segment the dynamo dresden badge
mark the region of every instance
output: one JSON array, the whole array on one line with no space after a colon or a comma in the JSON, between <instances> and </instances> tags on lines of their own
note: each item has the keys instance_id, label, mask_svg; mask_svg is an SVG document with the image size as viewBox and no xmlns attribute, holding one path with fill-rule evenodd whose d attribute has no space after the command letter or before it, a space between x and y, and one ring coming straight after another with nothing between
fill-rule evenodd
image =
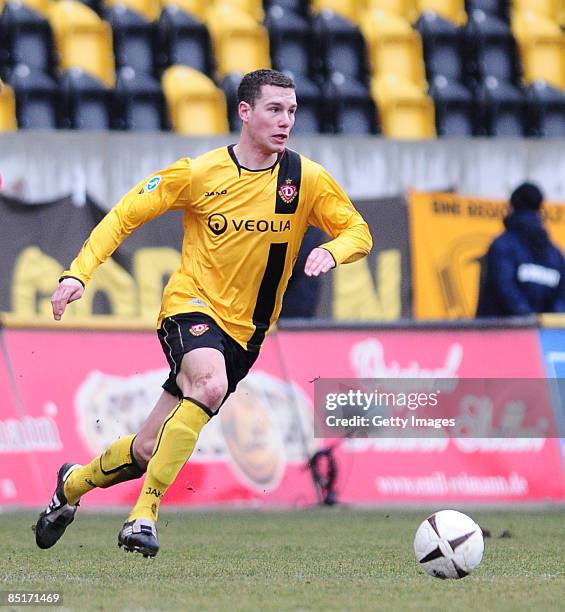
<instances>
[{"instance_id":1,"label":"dynamo dresden badge","mask_svg":"<svg viewBox=\"0 0 565 612\"><path fill-rule=\"evenodd\" d=\"M191 326L189 330L192 335L195 336L200 336L203 334L209 329L209 325L205 323L201 324L196 324Z\"/></svg>"},{"instance_id":2,"label":"dynamo dresden badge","mask_svg":"<svg viewBox=\"0 0 565 612\"><path fill-rule=\"evenodd\" d=\"M286 179L286 183L279 188L278 193L281 198L286 204L290 204L295 198L298 192L297 186L293 185L291 179Z\"/></svg>"}]
</instances>

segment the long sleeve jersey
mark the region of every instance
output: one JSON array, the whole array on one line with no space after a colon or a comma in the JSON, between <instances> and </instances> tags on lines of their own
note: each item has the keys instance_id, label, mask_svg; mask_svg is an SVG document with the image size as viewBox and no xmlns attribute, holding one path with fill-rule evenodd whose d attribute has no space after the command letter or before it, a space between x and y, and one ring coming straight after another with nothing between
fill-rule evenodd
<instances>
[{"instance_id":1,"label":"long sleeve jersey","mask_svg":"<svg viewBox=\"0 0 565 612\"><path fill-rule=\"evenodd\" d=\"M267 332L278 318L284 293L306 229L311 223L333 238L320 246L329 251L337 264L353 262L368 254L372 246L372 239L367 225L342 189L322 166L288 149L280 156L272 167L261 170L250 170L240 165L230 145L209 152L193 159L184 158L145 179L128 192L94 229L63 277L74 277L86 285L97 267L108 258L128 235L143 224L172 209L184 209L184 234L180 266L172 275L164 291L158 325L167 317L180 313L201 312L213 318L219 326L246 349L259 349Z\"/></svg>"}]
</instances>

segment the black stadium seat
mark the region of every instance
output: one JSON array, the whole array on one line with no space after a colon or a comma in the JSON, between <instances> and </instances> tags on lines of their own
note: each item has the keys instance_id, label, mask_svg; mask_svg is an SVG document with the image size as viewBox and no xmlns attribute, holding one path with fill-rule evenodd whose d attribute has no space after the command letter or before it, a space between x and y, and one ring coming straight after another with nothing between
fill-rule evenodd
<instances>
[{"instance_id":1,"label":"black stadium seat","mask_svg":"<svg viewBox=\"0 0 565 612\"><path fill-rule=\"evenodd\" d=\"M117 69L127 66L133 68L137 73L155 74L154 52L155 38L155 26L138 13L129 9L124 5L116 5L105 10L104 17L110 24L112 28L115 60Z\"/></svg>"},{"instance_id":2,"label":"black stadium seat","mask_svg":"<svg viewBox=\"0 0 565 612\"><path fill-rule=\"evenodd\" d=\"M14 2L6 4L0 18L0 64L13 67L19 64L24 64L35 70L54 75L56 70L55 52L51 27L46 19L34 11L22 4Z\"/></svg>"},{"instance_id":3,"label":"black stadium seat","mask_svg":"<svg viewBox=\"0 0 565 612\"><path fill-rule=\"evenodd\" d=\"M327 130L336 133L359 134L373 134L378 132L378 116L375 104L368 90L360 83L339 73L334 73L330 81L324 84L322 92L326 107L326 120Z\"/></svg>"},{"instance_id":4,"label":"black stadium seat","mask_svg":"<svg viewBox=\"0 0 565 612\"><path fill-rule=\"evenodd\" d=\"M436 118L436 128L438 136L472 136L477 128L476 106L471 91L459 81L451 80L442 75L436 77L431 81L429 92L434 101Z\"/></svg>"},{"instance_id":5,"label":"black stadium seat","mask_svg":"<svg viewBox=\"0 0 565 612\"><path fill-rule=\"evenodd\" d=\"M518 137L526 136L527 131L527 115L526 98L523 92L516 86L506 81L499 81L494 77L488 77L477 92L479 107L481 129L479 133L491 136Z\"/></svg>"},{"instance_id":6,"label":"black stadium seat","mask_svg":"<svg viewBox=\"0 0 565 612\"><path fill-rule=\"evenodd\" d=\"M73 129L104 130L110 129L112 123L111 119L112 111L112 91L96 78L79 69L72 69L61 75L60 84L62 96L62 102L65 118L66 127Z\"/></svg>"},{"instance_id":7,"label":"black stadium seat","mask_svg":"<svg viewBox=\"0 0 565 612\"><path fill-rule=\"evenodd\" d=\"M308 19L278 5L275 5L269 9L264 25L269 31L271 59L273 68L282 71L287 70L298 75L313 76L313 58L315 54L314 43L311 33L311 25Z\"/></svg>"},{"instance_id":8,"label":"black stadium seat","mask_svg":"<svg viewBox=\"0 0 565 612\"><path fill-rule=\"evenodd\" d=\"M529 86L526 90L528 105L529 129L529 135L553 138L565 138L565 92L551 86L545 82L541 81L536 81Z\"/></svg>"},{"instance_id":9,"label":"black stadium seat","mask_svg":"<svg viewBox=\"0 0 565 612\"><path fill-rule=\"evenodd\" d=\"M61 126L60 96L57 82L50 76L40 71L21 64L11 71L7 79L8 84L13 88L16 96L16 111L19 129L54 129Z\"/></svg>"},{"instance_id":10,"label":"black stadium seat","mask_svg":"<svg viewBox=\"0 0 565 612\"><path fill-rule=\"evenodd\" d=\"M462 30L451 22L442 18L438 14L431 12L424 12L414 26L419 32L422 38L425 63L428 81L439 74L451 79L463 80L464 74L463 45L463 37Z\"/></svg>"},{"instance_id":11,"label":"black stadium seat","mask_svg":"<svg viewBox=\"0 0 565 612\"><path fill-rule=\"evenodd\" d=\"M168 129L167 111L164 95L160 83L150 75L135 72L132 68L126 67L119 71L115 89L116 109L116 127L127 130L138 131L156 131Z\"/></svg>"},{"instance_id":12,"label":"black stadium seat","mask_svg":"<svg viewBox=\"0 0 565 612\"><path fill-rule=\"evenodd\" d=\"M215 65L210 35L206 26L195 17L185 12L174 4L165 7L161 13L157 26L157 34L159 62L161 68L177 64L189 66L211 77L214 71Z\"/></svg>"}]
</instances>

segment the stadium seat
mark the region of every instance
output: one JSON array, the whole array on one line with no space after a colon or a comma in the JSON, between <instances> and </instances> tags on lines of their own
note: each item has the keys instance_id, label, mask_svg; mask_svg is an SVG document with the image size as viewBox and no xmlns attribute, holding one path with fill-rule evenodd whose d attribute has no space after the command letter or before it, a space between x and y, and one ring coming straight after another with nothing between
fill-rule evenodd
<instances>
[{"instance_id":1,"label":"stadium seat","mask_svg":"<svg viewBox=\"0 0 565 612\"><path fill-rule=\"evenodd\" d=\"M164 96L160 83L148 74L136 73L131 67L125 67L118 72L115 91L116 107L115 124L117 128L132 131L156 131L168 129L167 111Z\"/></svg>"},{"instance_id":2,"label":"stadium seat","mask_svg":"<svg viewBox=\"0 0 565 612\"><path fill-rule=\"evenodd\" d=\"M516 84L520 81L521 75L520 63L516 44L508 24L492 14L487 14L480 10L475 10L470 14L468 22L463 30L467 60L467 80L472 87L476 86L484 81L488 76L492 76L501 81L509 81Z\"/></svg>"},{"instance_id":3,"label":"stadium seat","mask_svg":"<svg viewBox=\"0 0 565 612\"><path fill-rule=\"evenodd\" d=\"M525 95L520 89L508 82L500 81L494 77L488 77L480 87L477 93L480 117L480 134L486 134L490 136L523 137L527 132L527 112Z\"/></svg>"},{"instance_id":4,"label":"stadium seat","mask_svg":"<svg viewBox=\"0 0 565 612\"><path fill-rule=\"evenodd\" d=\"M465 4L464 0L418 0L418 9L420 13L428 11L436 13L442 17L458 25L464 25L467 19L467 15L465 9Z\"/></svg>"},{"instance_id":5,"label":"stadium seat","mask_svg":"<svg viewBox=\"0 0 565 612\"><path fill-rule=\"evenodd\" d=\"M118 6L119 5L124 5L131 10L136 12L150 22L154 21L158 18L161 11L161 5L160 0L105 0L106 7Z\"/></svg>"},{"instance_id":6,"label":"stadium seat","mask_svg":"<svg viewBox=\"0 0 565 612\"><path fill-rule=\"evenodd\" d=\"M311 16L311 7L310 0L264 0L264 5L267 12L271 7L276 5L280 6L286 10L307 17Z\"/></svg>"},{"instance_id":7,"label":"stadium seat","mask_svg":"<svg viewBox=\"0 0 565 612\"><path fill-rule=\"evenodd\" d=\"M116 67L117 69L126 66L132 67L136 72L150 74L155 73L154 48L154 42L155 30L154 26L138 13L128 8L124 5L118 5L107 8L104 14L105 20L111 25L113 37L113 44Z\"/></svg>"},{"instance_id":8,"label":"stadium seat","mask_svg":"<svg viewBox=\"0 0 565 612\"><path fill-rule=\"evenodd\" d=\"M74 68L66 72L61 76L60 85L64 115L64 122L65 127L73 129L102 130L110 129L111 125L112 105L112 92L101 81L79 69Z\"/></svg>"},{"instance_id":9,"label":"stadium seat","mask_svg":"<svg viewBox=\"0 0 565 612\"><path fill-rule=\"evenodd\" d=\"M477 128L477 109L471 92L463 84L440 75L434 78L430 84L430 96L434 99L437 135L451 137L472 136Z\"/></svg>"},{"instance_id":10,"label":"stadium seat","mask_svg":"<svg viewBox=\"0 0 565 612\"><path fill-rule=\"evenodd\" d=\"M413 30L409 22L397 15L378 10L364 12L361 23L361 29L366 39L369 54L372 76L377 77L390 73L407 79L424 88L426 87L422 42L419 33Z\"/></svg>"},{"instance_id":11,"label":"stadium seat","mask_svg":"<svg viewBox=\"0 0 565 612\"><path fill-rule=\"evenodd\" d=\"M227 5L219 5L212 8L207 12L206 23L212 38L218 74L222 77L232 72L241 72L245 73L257 69L270 68L269 40L267 30L247 14Z\"/></svg>"},{"instance_id":12,"label":"stadium seat","mask_svg":"<svg viewBox=\"0 0 565 612\"><path fill-rule=\"evenodd\" d=\"M530 120L529 127L529 134L533 136L556 138L565 138L565 92L550 86L545 82L541 81L537 81L528 86L526 90L528 105L528 116Z\"/></svg>"},{"instance_id":13,"label":"stadium seat","mask_svg":"<svg viewBox=\"0 0 565 612\"><path fill-rule=\"evenodd\" d=\"M379 128L378 115L376 106L367 88L362 84L339 73L334 73L329 81L324 84L322 90L322 95L326 103L326 125L329 131L334 133L357 134L373 134L378 132Z\"/></svg>"},{"instance_id":14,"label":"stadium seat","mask_svg":"<svg viewBox=\"0 0 565 612\"><path fill-rule=\"evenodd\" d=\"M9 85L0 83L0 132L11 131L17 130L16 107L15 96L13 90Z\"/></svg>"},{"instance_id":15,"label":"stadium seat","mask_svg":"<svg viewBox=\"0 0 565 612\"><path fill-rule=\"evenodd\" d=\"M463 43L463 37L461 29L451 22L442 18L435 13L426 12L422 14L414 26L420 34L422 39L426 71L428 80L439 74L455 80L462 80L464 76Z\"/></svg>"},{"instance_id":16,"label":"stadium seat","mask_svg":"<svg viewBox=\"0 0 565 612\"><path fill-rule=\"evenodd\" d=\"M364 4L363 0L312 0L311 8L314 13L325 11L336 13L351 22L358 24L361 17L362 12L364 8Z\"/></svg>"},{"instance_id":17,"label":"stadium seat","mask_svg":"<svg viewBox=\"0 0 565 612\"><path fill-rule=\"evenodd\" d=\"M187 135L201 135L224 134L229 132L225 97L222 91L215 86L214 82L203 74L187 66L171 66L163 73L162 84L168 107L171 124L176 132Z\"/></svg>"},{"instance_id":18,"label":"stadium seat","mask_svg":"<svg viewBox=\"0 0 565 612\"><path fill-rule=\"evenodd\" d=\"M512 0L512 5L513 11L522 12L533 12L556 23L560 23L560 19L563 8L563 0Z\"/></svg>"},{"instance_id":19,"label":"stadium seat","mask_svg":"<svg viewBox=\"0 0 565 612\"><path fill-rule=\"evenodd\" d=\"M299 74L307 76L313 74L314 70L312 59L315 55L311 26L307 18L303 16L285 9L279 5L274 5L268 10L265 25L269 33L272 67L280 71L287 70L295 74Z\"/></svg>"},{"instance_id":20,"label":"stadium seat","mask_svg":"<svg viewBox=\"0 0 565 612\"><path fill-rule=\"evenodd\" d=\"M48 75L25 65L19 65L9 74L8 83L12 88L16 97L16 110L17 122L20 129L56 129L61 124L60 117L60 98L58 84Z\"/></svg>"},{"instance_id":21,"label":"stadium seat","mask_svg":"<svg viewBox=\"0 0 565 612\"><path fill-rule=\"evenodd\" d=\"M293 129L293 134L313 134L322 132L328 129L325 120L325 102L318 84L302 75L291 75L295 82L298 102L298 109L295 118L295 123Z\"/></svg>"},{"instance_id":22,"label":"stadium seat","mask_svg":"<svg viewBox=\"0 0 565 612\"><path fill-rule=\"evenodd\" d=\"M416 21L418 17L417 0L367 0L366 7L369 11L376 10L381 10L399 15L411 23Z\"/></svg>"},{"instance_id":23,"label":"stadium seat","mask_svg":"<svg viewBox=\"0 0 565 612\"><path fill-rule=\"evenodd\" d=\"M416 140L436 137L433 101L415 85L409 81L399 78L394 75L388 74L382 77L374 79L371 87L373 98L377 104L381 122L382 132L387 138Z\"/></svg>"},{"instance_id":24,"label":"stadium seat","mask_svg":"<svg viewBox=\"0 0 565 612\"><path fill-rule=\"evenodd\" d=\"M61 0L50 7L49 17L59 54L61 71L65 71L73 67L80 68L98 78L111 88L114 84L115 75L111 28L108 23L104 22L87 6L71 0Z\"/></svg>"},{"instance_id":25,"label":"stadium seat","mask_svg":"<svg viewBox=\"0 0 565 612\"><path fill-rule=\"evenodd\" d=\"M509 7L511 0L466 0L465 5L467 15L471 15L474 10L482 10L483 12L494 16L505 21L509 21Z\"/></svg>"},{"instance_id":26,"label":"stadium seat","mask_svg":"<svg viewBox=\"0 0 565 612\"><path fill-rule=\"evenodd\" d=\"M239 132L241 127L241 122L238 111L238 96L237 94L239 85L243 76L241 73L231 73L222 79L219 85L224 94L226 100L228 116L229 128L232 133Z\"/></svg>"},{"instance_id":27,"label":"stadium seat","mask_svg":"<svg viewBox=\"0 0 565 612\"><path fill-rule=\"evenodd\" d=\"M221 0L221 2L247 14L254 18L257 23L263 22L265 15L261 0Z\"/></svg>"},{"instance_id":28,"label":"stadium seat","mask_svg":"<svg viewBox=\"0 0 565 612\"><path fill-rule=\"evenodd\" d=\"M536 13L514 11L512 17L512 29L519 44L522 61L525 82L530 83L537 80L543 80L561 89L565 89L565 33L559 28L558 24Z\"/></svg>"},{"instance_id":29,"label":"stadium seat","mask_svg":"<svg viewBox=\"0 0 565 612\"><path fill-rule=\"evenodd\" d=\"M78 0L92 10L101 17L103 16L103 12L105 7L105 0ZM58 0L49 0L49 2L56 1Z\"/></svg>"},{"instance_id":30,"label":"stadium seat","mask_svg":"<svg viewBox=\"0 0 565 612\"><path fill-rule=\"evenodd\" d=\"M206 26L198 18L171 4L164 8L157 24L157 47L158 63L163 69L170 65L187 65L211 77L214 70L214 57L210 35Z\"/></svg>"},{"instance_id":31,"label":"stadium seat","mask_svg":"<svg viewBox=\"0 0 565 612\"><path fill-rule=\"evenodd\" d=\"M352 79L361 83L368 84L369 69L367 48L364 37L358 27L338 14L327 11L323 11L313 18L313 32L315 39L316 53L318 61L318 71L325 80L329 79L333 73L339 73L345 75L348 80Z\"/></svg>"},{"instance_id":32,"label":"stadium seat","mask_svg":"<svg viewBox=\"0 0 565 612\"><path fill-rule=\"evenodd\" d=\"M55 52L52 32L48 21L39 13L20 3L10 2L5 7L0 17L0 52L2 56L0 63L9 66L24 64L34 69L54 75L56 68Z\"/></svg>"},{"instance_id":33,"label":"stadium seat","mask_svg":"<svg viewBox=\"0 0 565 612\"><path fill-rule=\"evenodd\" d=\"M162 0L163 10L171 6L175 6L187 13L201 22L204 22L207 10L208 3L204 0Z\"/></svg>"}]
</instances>

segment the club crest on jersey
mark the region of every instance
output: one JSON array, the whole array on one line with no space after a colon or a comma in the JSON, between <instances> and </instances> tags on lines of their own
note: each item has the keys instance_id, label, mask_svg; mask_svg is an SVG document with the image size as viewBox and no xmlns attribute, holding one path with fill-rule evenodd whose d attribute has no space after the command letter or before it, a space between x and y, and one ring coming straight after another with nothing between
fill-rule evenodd
<instances>
[{"instance_id":1,"label":"club crest on jersey","mask_svg":"<svg viewBox=\"0 0 565 612\"><path fill-rule=\"evenodd\" d=\"M162 178L159 174L153 177L145 184L144 190L148 192L152 192L154 190L158 187L160 183Z\"/></svg>"},{"instance_id":2,"label":"club crest on jersey","mask_svg":"<svg viewBox=\"0 0 565 612\"><path fill-rule=\"evenodd\" d=\"M205 323L201 323L203 324L196 324L191 326L189 330L192 335L195 336L200 336L206 332L209 328L209 325Z\"/></svg>"},{"instance_id":3,"label":"club crest on jersey","mask_svg":"<svg viewBox=\"0 0 565 612\"><path fill-rule=\"evenodd\" d=\"M286 204L290 204L296 197L298 193L297 186L292 184L292 179L286 179L285 183L279 188L278 193L280 197Z\"/></svg>"}]
</instances>

